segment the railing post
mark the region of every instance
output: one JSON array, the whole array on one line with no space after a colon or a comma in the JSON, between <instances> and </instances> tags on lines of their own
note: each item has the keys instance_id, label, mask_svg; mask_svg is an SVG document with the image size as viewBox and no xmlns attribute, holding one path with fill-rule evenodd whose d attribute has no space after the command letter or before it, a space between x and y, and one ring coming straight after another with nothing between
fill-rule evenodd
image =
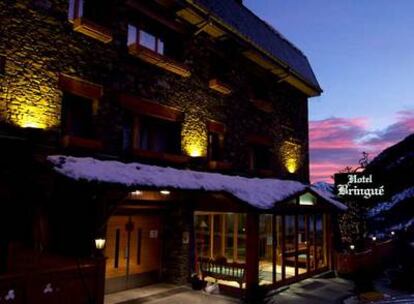
<instances>
[{"instance_id":1,"label":"railing post","mask_svg":"<svg viewBox=\"0 0 414 304\"><path fill-rule=\"evenodd\" d=\"M103 257L98 257L95 259L96 263L96 292L96 304L102 304L104 303L105 285L105 274L106 258L102 256Z\"/></svg>"}]
</instances>

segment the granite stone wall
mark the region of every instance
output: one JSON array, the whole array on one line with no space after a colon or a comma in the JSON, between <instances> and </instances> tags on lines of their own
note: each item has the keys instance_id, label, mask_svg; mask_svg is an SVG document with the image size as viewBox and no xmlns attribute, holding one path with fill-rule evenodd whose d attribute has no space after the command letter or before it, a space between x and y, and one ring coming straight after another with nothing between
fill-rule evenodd
<instances>
[{"instance_id":1,"label":"granite stone wall","mask_svg":"<svg viewBox=\"0 0 414 304\"><path fill-rule=\"evenodd\" d=\"M105 44L75 31L67 18L68 0L2 0L0 4L0 54L6 57L6 76L0 76L0 122L23 127L43 128L59 135L60 127L62 92L58 85L59 72L81 78L104 86L105 95L100 101L96 120L98 137L103 141L106 155L122 156L123 120L127 111L117 101L116 94L120 92L141 96L158 103L176 108L186 113L183 125L183 151L188 142L196 141L201 147L204 155L207 141L206 124L208 120L223 122L228 130L225 140L225 159L232 162L237 172L248 172L248 149L247 134L267 135L273 139L274 169L278 177L308 181L308 119L307 98L298 91L256 67L238 52L236 47L221 46L206 35L185 35L184 63L189 66L192 73L191 77L184 78L143 62L129 54L126 46L128 19L128 13L122 0L118 1L112 26L113 42ZM225 77L233 89L233 93L226 97L209 89L208 84L212 74L217 51L223 55L228 65ZM269 113L254 106L248 97L253 75L259 73L268 86L273 111ZM293 174L289 172L288 162L297 163Z\"/></svg>"},{"instance_id":2,"label":"granite stone wall","mask_svg":"<svg viewBox=\"0 0 414 304\"><path fill-rule=\"evenodd\" d=\"M194 257L190 255L194 252L193 224L193 210L183 203L179 204L177 202L177 208L172 209L166 214L163 235L163 246L162 267L161 274L164 281L179 285L187 283L192 272L194 272L194 265L191 264L194 259ZM184 240L188 237L188 242Z\"/></svg>"}]
</instances>

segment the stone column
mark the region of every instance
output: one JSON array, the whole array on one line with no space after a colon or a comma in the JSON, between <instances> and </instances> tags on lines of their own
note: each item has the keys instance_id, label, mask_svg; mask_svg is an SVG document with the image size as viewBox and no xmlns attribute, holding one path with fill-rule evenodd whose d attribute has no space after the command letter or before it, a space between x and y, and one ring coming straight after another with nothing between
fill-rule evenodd
<instances>
[{"instance_id":1,"label":"stone column","mask_svg":"<svg viewBox=\"0 0 414 304\"><path fill-rule=\"evenodd\" d=\"M171 283L180 285L187 283L192 271L191 266L193 264L192 259L193 254L190 252L193 247L191 244L193 240L191 236L193 227L193 211L188 204L171 203L175 205L166 215L165 219L163 239L163 253L162 272L163 280ZM182 238L189 237L188 242Z\"/></svg>"}]
</instances>

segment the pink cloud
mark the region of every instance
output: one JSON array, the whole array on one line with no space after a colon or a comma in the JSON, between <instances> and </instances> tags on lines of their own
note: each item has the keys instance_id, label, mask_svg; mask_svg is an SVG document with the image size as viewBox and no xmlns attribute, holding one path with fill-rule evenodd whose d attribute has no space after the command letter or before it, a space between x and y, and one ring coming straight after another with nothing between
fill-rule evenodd
<instances>
[{"instance_id":1,"label":"pink cloud","mask_svg":"<svg viewBox=\"0 0 414 304\"><path fill-rule=\"evenodd\" d=\"M368 119L364 117L352 118L337 118L335 117L318 121L310 121L310 162L311 178L312 182L323 181L332 182L331 176L335 173L348 166L356 167L363 152L369 152L370 160L387 147L396 143L411 133L414 133L414 110L404 110L396 113L396 117L395 122L382 130L370 131Z\"/></svg>"}]
</instances>

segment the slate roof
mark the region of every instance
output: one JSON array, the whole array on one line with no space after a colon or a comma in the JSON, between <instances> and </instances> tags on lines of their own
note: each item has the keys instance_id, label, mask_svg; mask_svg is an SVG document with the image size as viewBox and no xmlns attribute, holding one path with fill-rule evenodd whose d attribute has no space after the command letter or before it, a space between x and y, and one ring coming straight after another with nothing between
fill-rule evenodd
<instances>
[{"instance_id":1,"label":"slate roof","mask_svg":"<svg viewBox=\"0 0 414 304\"><path fill-rule=\"evenodd\" d=\"M251 11L243 5L239 4L236 0L194 0L193 2L209 11L211 15L219 19L241 35L247 40L259 48L265 51L277 59L286 64L309 84L319 91L322 91L306 56L297 48L276 30L257 16Z\"/></svg>"}]
</instances>

